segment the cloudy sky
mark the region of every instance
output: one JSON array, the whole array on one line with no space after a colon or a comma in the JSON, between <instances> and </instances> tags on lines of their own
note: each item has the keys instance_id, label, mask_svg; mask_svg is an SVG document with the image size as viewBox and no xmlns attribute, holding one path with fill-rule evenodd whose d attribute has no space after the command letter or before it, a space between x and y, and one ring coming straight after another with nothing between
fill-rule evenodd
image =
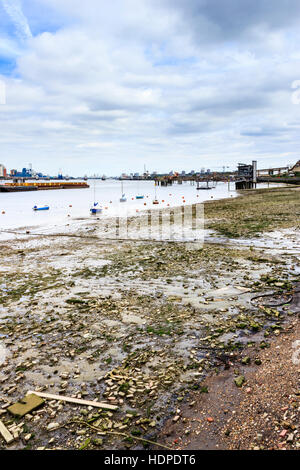
<instances>
[{"instance_id":1,"label":"cloudy sky","mask_svg":"<svg viewBox=\"0 0 300 470\"><path fill-rule=\"evenodd\" d=\"M234 168L237 163L257 159L260 168L292 163L300 158L300 90L300 0L22 0L0 0L0 161L9 168L20 168L31 163L36 170L56 175L61 167L64 173L78 175L95 173L116 174L123 172L142 172L145 164L150 171L197 170L202 167L219 170L224 166ZM6 92L4 105L3 82Z\"/></svg>"}]
</instances>

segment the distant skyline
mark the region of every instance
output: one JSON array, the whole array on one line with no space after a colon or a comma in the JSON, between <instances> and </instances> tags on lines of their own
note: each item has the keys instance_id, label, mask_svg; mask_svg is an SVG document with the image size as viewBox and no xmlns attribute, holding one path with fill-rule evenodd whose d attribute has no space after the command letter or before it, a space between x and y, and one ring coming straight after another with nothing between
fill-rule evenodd
<instances>
[{"instance_id":1,"label":"distant skyline","mask_svg":"<svg viewBox=\"0 0 300 470\"><path fill-rule=\"evenodd\" d=\"M31 163L35 170L48 174L58 174L59 170L68 175L143 173L145 164L149 172L190 171L200 171L202 167L221 171L224 164L234 170L238 163L257 160L259 169L296 163L300 155L300 0L113 0L109 2L100 0L0 0L0 162L8 168L21 169Z\"/></svg>"}]
</instances>

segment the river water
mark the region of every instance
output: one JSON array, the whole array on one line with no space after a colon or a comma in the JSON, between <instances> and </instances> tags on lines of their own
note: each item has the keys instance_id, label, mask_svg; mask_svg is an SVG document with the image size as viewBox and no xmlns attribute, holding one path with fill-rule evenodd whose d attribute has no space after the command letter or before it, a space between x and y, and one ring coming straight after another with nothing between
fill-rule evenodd
<instances>
[{"instance_id":1,"label":"river water","mask_svg":"<svg viewBox=\"0 0 300 470\"><path fill-rule=\"evenodd\" d=\"M123 190L128 201L120 204L121 191L121 182L116 180L88 180L89 188L53 190L43 190L30 192L0 193L0 231L30 228L47 230L55 227L59 228L74 223L79 220L90 220L93 216L89 213L95 199L103 208L103 213L100 217L108 217L134 215L146 209L158 209L198 203L208 200L236 197L237 193L234 189L234 183L230 184L230 191L227 183L218 182L215 188L208 191L204 190L197 191L196 186L188 182L165 187L156 187L156 196L160 203L156 206L152 204L155 194L155 186L153 181L123 181ZM51 210L38 212L32 211L35 205L40 206L49 205ZM144 195L144 199L137 200L136 195Z\"/></svg>"}]
</instances>

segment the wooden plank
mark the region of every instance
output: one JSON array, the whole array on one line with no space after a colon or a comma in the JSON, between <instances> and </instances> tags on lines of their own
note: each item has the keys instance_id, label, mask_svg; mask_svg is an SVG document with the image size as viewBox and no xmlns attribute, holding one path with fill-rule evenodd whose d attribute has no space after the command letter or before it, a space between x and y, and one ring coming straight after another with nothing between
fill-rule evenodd
<instances>
[{"instance_id":1,"label":"wooden plank","mask_svg":"<svg viewBox=\"0 0 300 470\"><path fill-rule=\"evenodd\" d=\"M12 435L5 426L1 420L0 422L0 432L3 437L8 445L9 444L14 440L14 439Z\"/></svg>"},{"instance_id":2,"label":"wooden plank","mask_svg":"<svg viewBox=\"0 0 300 470\"><path fill-rule=\"evenodd\" d=\"M8 407L8 411L15 416L23 417L23 416L40 407L44 402L44 400L40 397L35 394L27 394L26 397L20 400L16 403Z\"/></svg>"},{"instance_id":3,"label":"wooden plank","mask_svg":"<svg viewBox=\"0 0 300 470\"><path fill-rule=\"evenodd\" d=\"M56 400L73 403L81 405L90 406L105 409L114 411L118 409L118 406L108 404L99 402L90 401L74 398L68 397L61 395L56 395L45 393L33 391L28 391L27 394L35 394L40 397L48 399Z\"/></svg>"}]
</instances>

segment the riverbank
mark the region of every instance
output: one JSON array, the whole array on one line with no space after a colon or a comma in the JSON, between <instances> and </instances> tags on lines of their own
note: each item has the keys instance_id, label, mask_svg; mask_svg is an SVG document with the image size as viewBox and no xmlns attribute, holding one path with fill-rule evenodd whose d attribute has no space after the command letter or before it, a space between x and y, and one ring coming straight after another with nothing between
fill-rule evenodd
<instances>
[{"instance_id":1,"label":"riverbank","mask_svg":"<svg viewBox=\"0 0 300 470\"><path fill-rule=\"evenodd\" d=\"M222 373L222 364L237 360L246 348L265 352L272 341L284 337L281 332L297 319L297 311L288 308L288 301L299 280L299 189L280 188L270 191L254 191L241 198L210 202L205 205L207 235L204 246L193 249L180 242L168 243L110 240L103 238L97 224L80 225L73 234L71 223L68 233L54 236L28 235L1 242L0 379L0 418L15 434L15 440L8 448L79 449L137 449L147 445L146 441L156 441L173 448L174 444L163 440L165 426L170 418L174 424L182 422L182 411L194 393L206 398L204 381L217 368ZM115 404L119 410L110 412L48 400L43 407L19 420L12 417L6 410L8 406L23 397L29 389ZM284 304L277 308L264 307L264 301L259 296L274 292L273 301ZM271 230L277 235L270 246ZM8 447L0 440L0 449Z\"/></svg>"}]
</instances>

